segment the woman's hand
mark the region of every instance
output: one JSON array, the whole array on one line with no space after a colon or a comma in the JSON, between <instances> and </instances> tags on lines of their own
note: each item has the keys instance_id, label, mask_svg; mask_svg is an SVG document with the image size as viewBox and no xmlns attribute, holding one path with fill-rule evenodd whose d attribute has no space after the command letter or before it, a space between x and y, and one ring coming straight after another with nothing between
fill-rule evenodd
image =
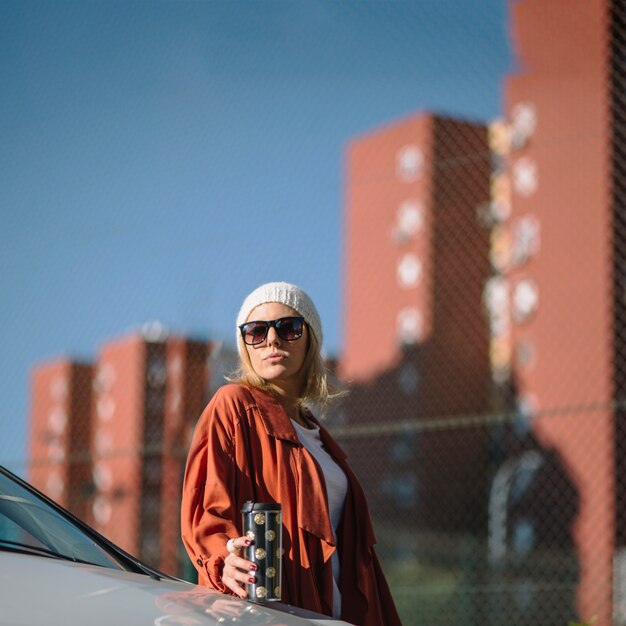
<instances>
[{"instance_id":1,"label":"woman's hand","mask_svg":"<svg viewBox=\"0 0 626 626\"><path fill-rule=\"evenodd\" d=\"M249 546L252 542L246 537L239 537L235 539L229 539L226 546L229 553L224 562L224 566L222 572L222 582L238 596L245 599L248 595L244 585L247 583L251 584L255 582L255 574L257 567L255 564L241 557L243 548Z\"/></svg>"}]
</instances>

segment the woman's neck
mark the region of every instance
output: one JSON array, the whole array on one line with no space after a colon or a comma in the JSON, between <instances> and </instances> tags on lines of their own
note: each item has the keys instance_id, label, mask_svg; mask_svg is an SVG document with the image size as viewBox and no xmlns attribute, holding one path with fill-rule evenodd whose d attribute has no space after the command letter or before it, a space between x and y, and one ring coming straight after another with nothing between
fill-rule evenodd
<instances>
[{"instance_id":1,"label":"woman's neck","mask_svg":"<svg viewBox=\"0 0 626 626\"><path fill-rule=\"evenodd\" d=\"M280 394L276 397L283 407L289 418L306 428L310 428L311 426L301 409L299 399L295 397Z\"/></svg>"}]
</instances>

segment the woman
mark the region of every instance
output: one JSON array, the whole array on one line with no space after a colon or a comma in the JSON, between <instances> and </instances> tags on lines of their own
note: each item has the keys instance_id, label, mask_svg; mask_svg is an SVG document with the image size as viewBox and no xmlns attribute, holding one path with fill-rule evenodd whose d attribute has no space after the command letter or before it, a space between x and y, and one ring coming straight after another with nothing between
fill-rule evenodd
<instances>
[{"instance_id":1,"label":"woman","mask_svg":"<svg viewBox=\"0 0 626 626\"><path fill-rule=\"evenodd\" d=\"M254 582L255 565L241 556L251 541L242 535L241 508L246 500L281 503L283 527L282 602L337 617L359 626L397 626L400 621L373 546L375 539L364 494L341 449L311 413L310 406L325 407L331 396L321 358L322 326L314 303L302 289L287 283L268 283L257 288L245 299L237 319L237 342L241 363L237 377L217 391L198 421L188 456L183 490L181 522L183 542L199 574L199 583L245 599L245 584Z\"/></svg>"}]
</instances>

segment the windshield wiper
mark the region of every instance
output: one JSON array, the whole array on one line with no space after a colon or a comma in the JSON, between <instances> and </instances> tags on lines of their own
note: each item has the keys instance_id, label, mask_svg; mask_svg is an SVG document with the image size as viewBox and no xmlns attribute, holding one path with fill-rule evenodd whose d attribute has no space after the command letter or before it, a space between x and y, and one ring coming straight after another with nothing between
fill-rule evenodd
<instances>
[{"instance_id":1,"label":"windshield wiper","mask_svg":"<svg viewBox=\"0 0 626 626\"><path fill-rule=\"evenodd\" d=\"M50 557L89 565L98 565L98 564L74 557L43 547L13 541L4 539L0 539L0 550L4 550Z\"/></svg>"}]
</instances>

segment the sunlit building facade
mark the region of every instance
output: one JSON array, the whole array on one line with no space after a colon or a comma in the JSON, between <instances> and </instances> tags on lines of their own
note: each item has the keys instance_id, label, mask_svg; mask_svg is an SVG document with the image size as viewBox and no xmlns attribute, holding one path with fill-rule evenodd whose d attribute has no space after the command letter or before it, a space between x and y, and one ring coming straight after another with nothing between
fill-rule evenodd
<instances>
[{"instance_id":1,"label":"sunlit building facade","mask_svg":"<svg viewBox=\"0 0 626 626\"><path fill-rule=\"evenodd\" d=\"M372 498L374 511L383 517L397 510L410 512L414 525L433 528L469 528L481 522L479 492L484 492L486 477L486 429L440 430L447 421L488 409L490 390L487 320L482 307L483 286L489 275L489 230L479 221L479 209L489 202L490 160L486 126L421 112L351 140L346 159L345 255L343 329L344 345L339 368L340 376L353 385L344 407L344 425L379 428L380 436L351 439L352 456ZM465 487L468 472L475 478L473 490ZM433 422L430 426L419 420L427 419Z\"/></svg>"}]
</instances>

